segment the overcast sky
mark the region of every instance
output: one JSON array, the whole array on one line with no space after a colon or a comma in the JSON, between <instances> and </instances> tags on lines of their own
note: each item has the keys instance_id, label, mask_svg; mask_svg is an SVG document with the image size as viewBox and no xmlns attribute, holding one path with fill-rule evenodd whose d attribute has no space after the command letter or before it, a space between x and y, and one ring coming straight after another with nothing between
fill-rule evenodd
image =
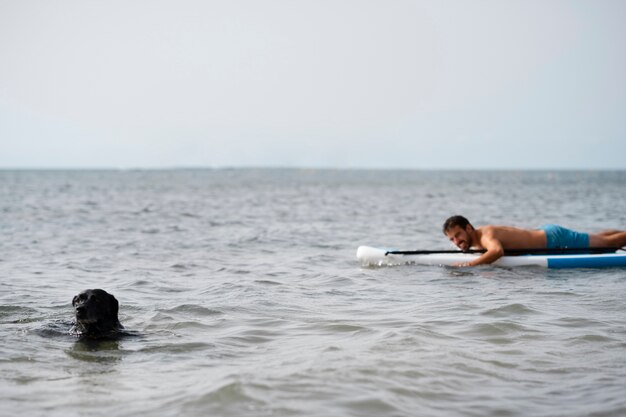
<instances>
[{"instance_id":1,"label":"overcast sky","mask_svg":"<svg viewBox=\"0 0 626 417\"><path fill-rule=\"evenodd\" d=\"M469 168L626 169L626 1L532 1L277 0L169 1L56 1L0 0L0 167L108 168L281 166L356 168Z\"/></svg>"}]
</instances>

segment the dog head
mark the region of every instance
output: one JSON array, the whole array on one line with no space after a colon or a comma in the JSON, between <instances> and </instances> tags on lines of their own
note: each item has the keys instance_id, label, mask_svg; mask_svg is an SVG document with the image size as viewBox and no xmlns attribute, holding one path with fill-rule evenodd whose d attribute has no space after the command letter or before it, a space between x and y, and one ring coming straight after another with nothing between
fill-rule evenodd
<instances>
[{"instance_id":1,"label":"dog head","mask_svg":"<svg viewBox=\"0 0 626 417\"><path fill-rule=\"evenodd\" d=\"M119 303L114 296L101 289L89 289L80 293L73 298L72 304L75 309L75 324L72 333L78 335L84 335L96 337L103 336L122 328L118 318Z\"/></svg>"}]
</instances>

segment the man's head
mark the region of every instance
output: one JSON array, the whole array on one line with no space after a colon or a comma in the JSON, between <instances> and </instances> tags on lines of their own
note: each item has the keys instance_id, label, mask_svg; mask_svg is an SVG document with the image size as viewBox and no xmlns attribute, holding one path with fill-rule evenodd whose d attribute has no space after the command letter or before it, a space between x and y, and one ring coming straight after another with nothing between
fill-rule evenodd
<instances>
[{"instance_id":1,"label":"man's head","mask_svg":"<svg viewBox=\"0 0 626 417\"><path fill-rule=\"evenodd\" d=\"M460 249L464 251L469 250L473 244L472 235L474 228L471 224L465 217L458 215L449 218L444 222L443 229L443 233Z\"/></svg>"}]
</instances>

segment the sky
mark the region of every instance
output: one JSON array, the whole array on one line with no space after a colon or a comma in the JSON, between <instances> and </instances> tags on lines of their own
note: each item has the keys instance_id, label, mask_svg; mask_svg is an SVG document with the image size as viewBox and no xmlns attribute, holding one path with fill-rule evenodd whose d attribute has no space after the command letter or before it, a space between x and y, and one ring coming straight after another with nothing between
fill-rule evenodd
<instances>
[{"instance_id":1,"label":"sky","mask_svg":"<svg viewBox=\"0 0 626 417\"><path fill-rule=\"evenodd\" d=\"M626 1L457 0L212 0L58 1L0 0L0 168L90 168L281 167L407 169L626 169Z\"/></svg>"}]
</instances>

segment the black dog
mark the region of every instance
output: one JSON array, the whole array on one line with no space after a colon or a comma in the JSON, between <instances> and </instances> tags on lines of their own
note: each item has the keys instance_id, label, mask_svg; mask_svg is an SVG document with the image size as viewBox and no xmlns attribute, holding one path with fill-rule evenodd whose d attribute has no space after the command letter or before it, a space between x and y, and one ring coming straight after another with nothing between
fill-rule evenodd
<instances>
[{"instance_id":1,"label":"black dog","mask_svg":"<svg viewBox=\"0 0 626 417\"><path fill-rule=\"evenodd\" d=\"M69 333L73 335L92 338L102 338L115 337L123 328L118 319L119 304L116 298L112 295L101 289L88 289L75 296L72 301L75 311L75 323Z\"/></svg>"}]
</instances>

